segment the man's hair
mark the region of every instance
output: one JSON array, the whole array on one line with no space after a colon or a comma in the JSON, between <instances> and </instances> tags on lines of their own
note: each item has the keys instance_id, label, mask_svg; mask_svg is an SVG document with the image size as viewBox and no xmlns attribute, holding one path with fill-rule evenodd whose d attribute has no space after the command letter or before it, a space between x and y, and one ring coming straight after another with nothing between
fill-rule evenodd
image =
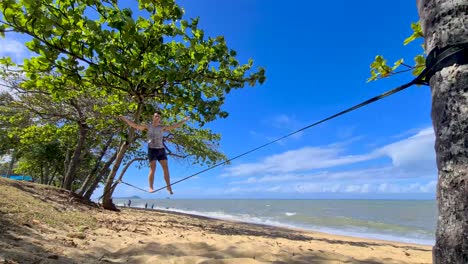
<instances>
[{"instance_id":1,"label":"man's hair","mask_svg":"<svg viewBox=\"0 0 468 264\"><path fill-rule=\"evenodd\" d=\"M159 110L155 110L154 113L158 113L156 114L161 115L161 111Z\"/></svg>"}]
</instances>

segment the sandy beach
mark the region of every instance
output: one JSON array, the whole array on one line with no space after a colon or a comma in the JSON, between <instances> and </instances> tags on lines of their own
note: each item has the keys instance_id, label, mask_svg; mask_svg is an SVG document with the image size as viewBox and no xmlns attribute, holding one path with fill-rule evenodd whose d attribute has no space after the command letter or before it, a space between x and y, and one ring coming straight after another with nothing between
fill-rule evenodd
<instances>
[{"instance_id":1,"label":"sandy beach","mask_svg":"<svg viewBox=\"0 0 468 264\"><path fill-rule=\"evenodd\" d=\"M65 191L28 183L22 184L1 180L0 191L9 195L0 197L0 263L187 263L359 263L431 263L431 247L427 246L348 237L335 235L213 219L185 214L133 208L121 208L121 212L113 212L77 202ZM55 224L51 224L49 209L61 213L56 216L61 217L70 213L70 217L64 219ZM33 212L32 216L17 218L24 213L19 208L24 208L33 203L39 203L28 210ZM26 205L13 208L14 198L22 195Z\"/></svg>"}]
</instances>

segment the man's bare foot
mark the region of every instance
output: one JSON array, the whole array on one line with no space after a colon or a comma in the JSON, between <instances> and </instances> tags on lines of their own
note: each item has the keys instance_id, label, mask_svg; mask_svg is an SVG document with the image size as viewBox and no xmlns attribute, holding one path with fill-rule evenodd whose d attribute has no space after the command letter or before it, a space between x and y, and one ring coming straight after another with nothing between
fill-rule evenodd
<instances>
[{"instance_id":1,"label":"man's bare foot","mask_svg":"<svg viewBox=\"0 0 468 264\"><path fill-rule=\"evenodd\" d=\"M154 191L154 190L151 186L149 189L149 193L153 193Z\"/></svg>"},{"instance_id":2,"label":"man's bare foot","mask_svg":"<svg viewBox=\"0 0 468 264\"><path fill-rule=\"evenodd\" d=\"M170 186L165 187L167 188L168 192L172 195L173 195L173 192Z\"/></svg>"}]
</instances>

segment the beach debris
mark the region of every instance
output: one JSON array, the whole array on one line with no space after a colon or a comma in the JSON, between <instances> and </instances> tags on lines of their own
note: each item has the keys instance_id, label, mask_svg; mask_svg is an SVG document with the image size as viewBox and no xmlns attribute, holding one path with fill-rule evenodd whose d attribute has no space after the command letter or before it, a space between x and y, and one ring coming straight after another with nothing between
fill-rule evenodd
<instances>
[{"instance_id":1,"label":"beach debris","mask_svg":"<svg viewBox=\"0 0 468 264\"><path fill-rule=\"evenodd\" d=\"M67 237L72 238L85 239L86 237L86 235L82 233L74 232L70 233L69 234L68 232Z\"/></svg>"},{"instance_id":2,"label":"beach debris","mask_svg":"<svg viewBox=\"0 0 468 264\"><path fill-rule=\"evenodd\" d=\"M25 226L29 228L32 228L32 225L28 223L23 223L23 226ZM0 261L0 263L1 263L1 262Z\"/></svg>"},{"instance_id":3,"label":"beach debris","mask_svg":"<svg viewBox=\"0 0 468 264\"><path fill-rule=\"evenodd\" d=\"M77 245L73 240L74 239L68 239L70 240L64 239L63 240L63 245L67 246L68 247L75 247L76 249Z\"/></svg>"},{"instance_id":4,"label":"beach debris","mask_svg":"<svg viewBox=\"0 0 468 264\"><path fill-rule=\"evenodd\" d=\"M0 264L19 264L19 263L13 260L11 260L0 257Z\"/></svg>"},{"instance_id":5,"label":"beach debris","mask_svg":"<svg viewBox=\"0 0 468 264\"><path fill-rule=\"evenodd\" d=\"M104 255L100 257L99 260L101 262L112 262L112 261L108 259L105 255Z\"/></svg>"},{"instance_id":6,"label":"beach debris","mask_svg":"<svg viewBox=\"0 0 468 264\"><path fill-rule=\"evenodd\" d=\"M46 258L51 259L55 259L55 260L59 258L59 256L55 254L51 254L53 255L50 255Z\"/></svg>"},{"instance_id":7,"label":"beach debris","mask_svg":"<svg viewBox=\"0 0 468 264\"><path fill-rule=\"evenodd\" d=\"M78 229L80 232L84 232L84 231L89 229L89 227L84 225L80 226L79 225Z\"/></svg>"}]
</instances>

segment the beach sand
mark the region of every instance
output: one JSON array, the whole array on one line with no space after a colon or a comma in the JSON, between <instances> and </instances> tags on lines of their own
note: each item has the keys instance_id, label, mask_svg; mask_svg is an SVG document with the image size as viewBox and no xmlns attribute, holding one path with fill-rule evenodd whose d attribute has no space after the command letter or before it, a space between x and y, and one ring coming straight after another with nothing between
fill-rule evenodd
<instances>
[{"instance_id":1,"label":"beach sand","mask_svg":"<svg viewBox=\"0 0 468 264\"><path fill-rule=\"evenodd\" d=\"M55 196L66 196L64 191L54 196L49 193L45 196L34 187L29 192L37 191L37 198L30 199L40 199L54 206L55 210L72 210L78 214L85 214L96 223L91 227L85 224L80 226L68 226L57 228L35 219L30 219L23 223L13 224L7 220L12 217L11 210L8 214L1 206L8 202L5 197L0 198L0 263L186 263L247 263L367 263L431 263L431 247L427 246L356 238L275 227L220 220L185 214L133 208L121 208L121 212L114 212L82 205L66 206L61 202L54 204Z\"/></svg>"},{"instance_id":2,"label":"beach sand","mask_svg":"<svg viewBox=\"0 0 468 264\"><path fill-rule=\"evenodd\" d=\"M424 246L330 235L321 233L300 231L274 227L217 220L196 216L156 211L147 211L125 208L120 213L104 211L98 212L95 216L101 225L98 229L73 232L50 229L40 223L33 224L29 234L15 234L13 230L8 237L0 239L7 245L8 252L21 256L25 256L24 263L185 263L343 263L431 263L431 247ZM36 262L41 258L43 262Z\"/></svg>"}]
</instances>

